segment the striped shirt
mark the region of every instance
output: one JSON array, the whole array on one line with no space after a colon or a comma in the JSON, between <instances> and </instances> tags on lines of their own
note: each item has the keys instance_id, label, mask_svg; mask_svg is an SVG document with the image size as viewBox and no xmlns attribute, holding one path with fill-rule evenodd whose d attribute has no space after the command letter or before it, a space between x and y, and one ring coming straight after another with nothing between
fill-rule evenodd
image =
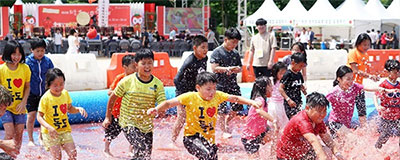
<instances>
[{"instance_id":1,"label":"striped shirt","mask_svg":"<svg viewBox=\"0 0 400 160\"><path fill-rule=\"evenodd\" d=\"M146 113L148 109L155 107L156 102L158 104L166 100L163 83L157 78L153 76L150 81L146 82L141 81L136 73L131 75L127 76L120 81L114 91L115 95L119 97L122 97L122 101L120 111L119 123L122 128L129 127L134 127L139 128L141 132L146 133L152 132L153 128L153 120L154 116L148 115Z\"/></svg>"}]
</instances>

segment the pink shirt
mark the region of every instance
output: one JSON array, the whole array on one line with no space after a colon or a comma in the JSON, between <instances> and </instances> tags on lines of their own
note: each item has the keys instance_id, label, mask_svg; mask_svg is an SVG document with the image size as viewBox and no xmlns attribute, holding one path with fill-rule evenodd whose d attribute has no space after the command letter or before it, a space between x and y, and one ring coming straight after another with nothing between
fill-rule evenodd
<instances>
[{"instance_id":1,"label":"pink shirt","mask_svg":"<svg viewBox=\"0 0 400 160\"><path fill-rule=\"evenodd\" d=\"M284 100L280 92L279 91L279 87L281 83L278 81L273 87L273 89L271 97L270 96L269 101L278 102L282 102L282 105Z\"/></svg>"},{"instance_id":2,"label":"pink shirt","mask_svg":"<svg viewBox=\"0 0 400 160\"><path fill-rule=\"evenodd\" d=\"M353 84L347 91L343 91L339 86L339 85L335 86L331 92L327 94L327 98L330 102L332 107L332 111L330 113L328 121L333 122L337 122L343 124L347 127L350 128L351 120L353 115L356 96L361 93L363 89L363 85L357 83L353 83Z\"/></svg>"},{"instance_id":3,"label":"pink shirt","mask_svg":"<svg viewBox=\"0 0 400 160\"><path fill-rule=\"evenodd\" d=\"M251 140L258 136L262 133L265 132L268 126L267 124L267 120L265 119L256 112L256 108L255 107L251 107L249 110L248 114L242 135L242 139L243 138L250 140ZM254 100L262 102L263 110L267 112L268 111L266 102L265 102L264 98L260 97L258 97Z\"/></svg>"}]
</instances>

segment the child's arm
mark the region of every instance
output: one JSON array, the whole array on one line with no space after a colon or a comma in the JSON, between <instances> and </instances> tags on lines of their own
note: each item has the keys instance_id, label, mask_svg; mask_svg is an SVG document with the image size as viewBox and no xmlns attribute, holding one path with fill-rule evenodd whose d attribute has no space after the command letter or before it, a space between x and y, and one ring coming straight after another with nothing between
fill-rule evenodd
<instances>
[{"instance_id":1,"label":"child's arm","mask_svg":"<svg viewBox=\"0 0 400 160\"><path fill-rule=\"evenodd\" d=\"M255 52L254 46L255 45L251 44L251 47L249 51L249 57L247 63L246 69L249 70L250 70L251 65L252 66L254 55L254 50Z\"/></svg>"},{"instance_id":2,"label":"child's arm","mask_svg":"<svg viewBox=\"0 0 400 160\"><path fill-rule=\"evenodd\" d=\"M16 106L17 112L21 113L22 112L23 112L26 107L28 96L29 98L30 90L30 82L25 82L24 89L24 93L23 93L24 95L22 100L21 103L20 103Z\"/></svg>"},{"instance_id":3,"label":"child's arm","mask_svg":"<svg viewBox=\"0 0 400 160\"><path fill-rule=\"evenodd\" d=\"M111 93L111 96L110 94L109 100L107 104L106 114L105 119L102 124L103 127L106 128L111 124L111 115L112 109L116 100L119 97L114 94L116 93Z\"/></svg>"},{"instance_id":4,"label":"child's arm","mask_svg":"<svg viewBox=\"0 0 400 160\"><path fill-rule=\"evenodd\" d=\"M352 69L354 74L357 74L365 78L368 78L376 82L377 80L378 82L380 78L374 75L369 74L358 69L357 64L358 63L350 63L351 69Z\"/></svg>"},{"instance_id":5,"label":"child's arm","mask_svg":"<svg viewBox=\"0 0 400 160\"><path fill-rule=\"evenodd\" d=\"M256 108L256 113L258 114L265 119L271 122L274 122L274 119L269 113L265 112L262 108L258 108L257 110Z\"/></svg>"},{"instance_id":6,"label":"child's arm","mask_svg":"<svg viewBox=\"0 0 400 160\"><path fill-rule=\"evenodd\" d=\"M316 135L312 133L305 133L307 134L303 134L303 135L310 143L315 151L316 154L318 159L321 160L326 160L327 158L327 156L322 147Z\"/></svg>"},{"instance_id":7,"label":"child's arm","mask_svg":"<svg viewBox=\"0 0 400 160\"><path fill-rule=\"evenodd\" d=\"M307 95L307 90L305 84L304 84L302 85L301 86L301 90L304 95Z\"/></svg>"},{"instance_id":8,"label":"child's arm","mask_svg":"<svg viewBox=\"0 0 400 160\"><path fill-rule=\"evenodd\" d=\"M87 113L85 109L81 107L75 107L71 105L73 104L68 104L68 112L74 114L79 113L84 117L86 118L87 117Z\"/></svg>"},{"instance_id":9,"label":"child's arm","mask_svg":"<svg viewBox=\"0 0 400 160\"><path fill-rule=\"evenodd\" d=\"M292 107L296 106L296 103L292 100L291 99L286 93L284 89L285 85L281 83L279 87L279 91L284 99L288 102L288 104Z\"/></svg>"},{"instance_id":10,"label":"child's arm","mask_svg":"<svg viewBox=\"0 0 400 160\"><path fill-rule=\"evenodd\" d=\"M227 101L234 103L245 104L253 106L251 107L261 108L262 103L261 105L260 103L253 100L248 99L240 96L230 95L229 94Z\"/></svg>"},{"instance_id":11,"label":"child's arm","mask_svg":"<svg viewBox=\"0 0 400 160\"><path fill-rule=\"evenodd\" d=\"M147 110L147 114L149 115L159 113L160 111L164 111L165 110L178 105L181 105L180 100L179 102L178 98L174 98L163 102L155 107L156 108L151 108Z\"/></svg>"},{"instance_id":12,"label":"child's arm","mask_svg":"<svg viewBox=\"0 0 400 160\"><path fill-rule=\"evenodd\" d=\"M325 134L320 134L320 136L323 142L330 148L332 152L338 160L344 160L343 156L342 156L337 147L336 143L332 140L331 136L327 133L323 133Z\"/></svg>"},{"instance_id":13,"label":"child's arm","mask_svg":"<svg viewBox=\"0 0 400 160\"><path fill-rule=\"evenodd\" d=\"M57 138L58 134L58 132L50 125L45 121L43 117L44 115L44 113L42 112L38 112L37 117L37 119L41 126L46 128L48 131L51 137L56 138Z\"/></svg>"},{"instance_id":14,"label":"child's arm","mask_svg":"<svg viewBox=\"0 0 400 160\"><path fill-rule=\"evenodd\" d=\"M225 73L229 75L233 73L237 73L241 72L241 68L238 66L224 67L218 66L220 65L216 63L212 63L211 66L212 71L215 73Z\"/></svg>"},{"instance_id":15,"label":"child's arm","mask_svg":"<svg viewBox=\"0 0 400 160\"><path fill-rule=\"evenodd\" d=\"M376 106L377 111L381 111L381 110L385 109L385 108L381 106L378 102L378 96L376 95L374 95L374 99L373 97L375 108Z\"/></svg>"}]
</instances>

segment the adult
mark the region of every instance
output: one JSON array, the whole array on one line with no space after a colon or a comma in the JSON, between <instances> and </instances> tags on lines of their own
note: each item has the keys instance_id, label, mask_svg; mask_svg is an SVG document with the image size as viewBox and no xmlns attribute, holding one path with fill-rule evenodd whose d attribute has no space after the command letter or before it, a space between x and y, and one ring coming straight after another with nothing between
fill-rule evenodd
<instances>
[{"instance_id":1,"label":"adult","mask_svg":"<svg viewBox=\"0 0 400 160\"><path fill-rule=\"evenodd\" d=\"M380 38L380 42L382 46L381 45L381 49L386 49L387 41L387 31L384 31L384 33L382 33Z\"/></svg>"},{"instance_id":2,"label":"adult","mask_svg":"<svg viewBox=\"0 0 400 160\"><path fill-rule=\"evenodd\" d=\"M312 31L312 27L309 27L308 29L308 33L307 33L309 36L309 49L313 49L313 45L312 44L314 40L315 36L314 37L314 32Z\"/></svg>"},{"instance_id":3,"label":"adult","mask_svg":"<svg viewBox=\"0 0 400 160\"><path fill-rule=\"evenodd\" d=\"M68 40L68 44L69 46L66 54L78 54L79 43L78 38L78 33L75 29L71 29L69 33Z\"/></svg>"},{"instance_id":4,"label":"adult","mask_svg":"<svg viewBox=\"0 0 400 160\"><path fill-rule=\"evenodd\" d=\"M392 30L391 36L392 34L390 41L391 39L392 44L391 42L392 46L391 45L392 49L397 49L398 47L398 43L399 41L396 34L395 30Z\"/></svg>"},{"instance_id":5,"label":"adult","mask_svg":"<svg viewBox=\"0 0 400 160\"><path fill-rule=\"evenodd\" d=\"M176 28L175 27L171 27L172 31L171 29L169 36L169 40L174 41L176 37Z\"/></svg>"},{"instance_id":6,"label":"adult","mask_svg":"<svg viewBox=\"0 0 400 160\"><path fill-rule=\"evenodd\" d=\"M149 40L149 34L147 30L147 28L145 28L144 32L142 34L142 47L144 48L148 48Z\"/></svg>"},{"instance_id":7,"label":"adult","mask_svg":"<svg viewBox=\"0 0 400 160\"><path fill-rule=\"evenodd\" d=\"M274 64L273 60L275 55L275 51L277 46L276 38L272 32L268 32L266 31L267 27L266 26L267 22L265 19L261 18L256 21L256 29L257 29L259 33L252 37L251 41L248 64L247 69L248 71L250 66L253 66L254 73L256 77L267 76L267 77L271 76L271 71L273 63Z\"/></svg>"},{"instance_id":8,"label":"adult","mask_svg":"<svg viewBox=\"0 0 400 160\"><path fill-rule=\"evenodd\" d=\"M217 78L218 82L216 88L218 90L229 94L236 95L241 95L240 88L237 82L237 73L241 73L241 67L242 65L240 56L237 50L235 50L238 44L242 37L237 29L232 27L227 29L225 33L224 42L221 46L217 47L213 52L210 59L211 67L212 71L217 74ZM231 138L231 132L228 128L228 122L238 114L236 112L243 110L243 106L236 103L230 103L230 108L226 101L218 107L220 127L223 132L223 138Z\"/></svg>"},{"instance_id":9,"label":"adult","mask_svg":"<svg viewBox=\"0 0 400 160\"><path fill-rule=\"evenodd\" d=\"M301 34L300 32L299 42L303 43L303 45L306 49L308 44L309 39L309 35L307 33L305 28L303 26L302 30Z\"/></svg>"},{"instance_id":10,"label":"adult","mask_svg":"<svg viewBox=\"0 0 400 160\"><path fill-rule=\"evenodd\" d=\"M371 40L371 45L372 49L376 49L376 45L378 37L378 36L374 29L371 29L370 35L369 33L368 35L370 36Z\"/></svg>"},{"instance_id":11,"label":"adult","mask_svg":"<svg viewBox=\"0 0 400 160\"><path fill-rule=\"evenodd\" d=\"M380 38L381 40L381 35L380 30L377 30L377 34L376 47L375 45L376 49L380 49L381 47L380 48L381 42Z\"/></svg>"},{"instance_id":12,"label":"adult","mask_svg":"<svg viewBox=\"0 0 400 160\"><path fill-rule=\"evenodd\" d=\"M213 29L208 28L207 30L208 32L207 36L208 42L208 50L211 51L214 49L214 45L215 33L211 30Z\"/></svg>"},{"instance_id":13,"label":"adult","mask_svg":"<svg viewBox=\"0 0 400 160\"><path fill-rule=\"evenodd\" d=\"M63 47L62 40L63 37L61 33L60 32L60 28L56 28L56 33L54 35L54 44L55 44L54 48L54 52L57 53L61 53L61 47Z\"/></svg>"}]
</instances>

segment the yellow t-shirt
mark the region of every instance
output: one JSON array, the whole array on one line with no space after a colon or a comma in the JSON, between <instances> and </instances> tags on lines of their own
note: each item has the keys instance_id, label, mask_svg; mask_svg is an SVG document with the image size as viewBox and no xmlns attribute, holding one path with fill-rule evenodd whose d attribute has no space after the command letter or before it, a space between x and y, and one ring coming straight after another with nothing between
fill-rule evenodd
<instances>
[{"instance_id":1,"label":"yellow t-shirt","mask_svg":"<svg viewBox=\"0 0 400 160\"><path fill-rule=\"evenodd\" d=\"M0 65L0 84L2 85L10 91L13 97L13 103L9 106L6 109L14 114L25 114L27 113L26 109L22 112L17 112L16 110L16 106L21 103L22 100L24 96L25 84L26 83L30 83L31 73L29 66L23 63L19 63L19 64L16 70L10 70L6 64L5 62L4 64Z\"/></svg>"},{"instance_id":2,"label":"yellow t-shirt","mask_svg":"<svg viewBox=\"0 0 400 160\"><path fill-rule=\"evenodd\" d=\"M194 135L198 133L210 142L214 144L215 142L215 130L217 117L218 109L219 104L227 100L229 95L229 94L219 91L217 91L213 99L209 101L203 100L198 92L189 92L181 95L177 97L181 104L187 106L185 107L186 113L186 124L184 132L184 136L190 136Z\"/></svg>"},{"instance_id":3,"label":"yellow t-shirt","mask_svg":"<svg viewBox=\"0 0 400 160\"><path fill-rule=\"evenodd\" d=\"M166 100L163 83L159 79L154 76L149 82L143 82L137 77L137 73L126 76L120 81L114 91L115 95L122 98L121 106L120 111L119 123L122 128L130 126L138 128L141 132L146 133L152 132L153 128L153 120L154 116L147 115L147 110L151 108L155 107L155 103L159 104Z\"/></svg>"},{"instance_id":4,"label":"yellow t-shirt","mask_svg":"<svg viewBox=\"0 0 400 160\"><path fill-rule=\"evenodd\" d=\"M39 107L38 111L43 113L44 115L44 120L50 125L54 128L55 128L57 132L71 132L71 128L69 122L67 112L68 114L68 105L72 103L72 101L69 94L67 90L63 90L60 96L58 97L52 95L49 89L42 97L39 104ZM45 127L41 127L41 132L46 134L49 132L48 131Z\"/></svg>"},{"instance_id":5,"label":"yellow t-shirt","mask_svg":"<svg viewBox=\"0 0 400 160\"><path fill-rule=\"evenodd\" d=\"M350 51L349 52L348 57L347 66L351 68L351 63L355 63L357 64L358 70L362 71L366 73L368 68L368 53L363 53L359 52L356 48ZM359 74L355 74L354 77L354 81L355 79L356 83L362 84L363 82L363 77L358 75Z\"/></svg>"}]
</instances>

